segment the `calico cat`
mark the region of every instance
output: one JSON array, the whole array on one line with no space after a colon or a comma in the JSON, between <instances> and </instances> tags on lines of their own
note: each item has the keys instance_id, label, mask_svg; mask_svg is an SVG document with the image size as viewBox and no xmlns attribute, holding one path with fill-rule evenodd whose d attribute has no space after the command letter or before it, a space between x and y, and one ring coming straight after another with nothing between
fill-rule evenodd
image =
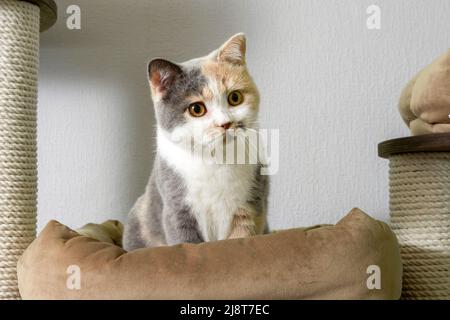
<instances>
[{"instance_id":1,"label":"calico cat","mask_svg":"<svg viewBox=\"0 0 450 320\"><path fill-rule=\"evenodd\" d=\"M230 131L239 132L255 131L259 102L259 93L247 69L245 60L246 42L244 34L237 34L224 43L220 48L203 57L178 64L161 59L155 59L150 62L148 68L149 80L157 122L157 152L152 172L144 194L135 203L129 214L125 229L123 241L125 250L183 243L195 243L249 236L262 233L266 228L266 214L268 185L267 176L260 175L261 163L227 164L206 162L198 153L192 151L193 147L228 143L226 137Z\"/></svg>"}]
</instances>

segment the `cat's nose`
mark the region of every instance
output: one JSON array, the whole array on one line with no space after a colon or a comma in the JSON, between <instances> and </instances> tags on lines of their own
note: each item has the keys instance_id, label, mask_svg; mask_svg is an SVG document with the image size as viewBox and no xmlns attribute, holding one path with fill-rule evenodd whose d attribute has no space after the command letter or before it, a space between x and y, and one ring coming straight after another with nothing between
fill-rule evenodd
<instances>
[{"instance_id":1,"label":"cat's nose","mask_svg":"<svg viewBox=\"0 0 450 320\"><path fill-rule=\"evenodd\" d=\"M228 130L231 126L231 122L227 122L225 123L220 125L220 127L225 128L223 129Z\"/></svg>"}]
</instances>

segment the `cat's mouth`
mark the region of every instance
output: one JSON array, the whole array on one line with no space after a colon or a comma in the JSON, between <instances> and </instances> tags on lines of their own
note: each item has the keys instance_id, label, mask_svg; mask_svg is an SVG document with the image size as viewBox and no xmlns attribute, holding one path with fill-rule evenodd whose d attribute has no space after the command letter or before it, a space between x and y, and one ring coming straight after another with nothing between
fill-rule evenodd
<instances>
[{"instance_id":1,"label":"cat's mouth","mask_svg":"<svg viewBox=\"0 0 450 320\"><path fill-rule=\"evenodd\" d=\"M245 124L241 121L230 124L229 129L225 129L220 127L216 127L207 133L206 136L209 144L218 144L216 143L226 144L229 142L234 140L241 133L246 130Z\"/></svg>"}]
</instances>

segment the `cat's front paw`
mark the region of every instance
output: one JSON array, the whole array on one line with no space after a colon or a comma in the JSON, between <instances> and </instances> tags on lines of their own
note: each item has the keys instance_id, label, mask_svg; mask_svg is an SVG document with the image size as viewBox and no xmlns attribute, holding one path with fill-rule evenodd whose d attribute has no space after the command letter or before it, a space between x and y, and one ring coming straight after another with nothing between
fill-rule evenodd
<instances>
[{"instance_id":1,"label":"cat's front paw","mask_svg":"<svg viewBox=\"0 0 450 320\"><path fill-rule=\"evenodd\" d=\"M234 214L230 232L228 239L243 238L252 236L256 234L256 228L253 216L251 213L243 209L238 209L235 214Z\"/></svg>"},{"instance_id":2,"label":"cat's front paw","mask_svg":"<svg viewBox=\"0 0 450 320\"><path fill-rule=\"evenodd\" d=\"M242 238L249 237L255 235L255 233L254 231L247 228L241 227L237 228L235 228L230 234L228 238L229 239Z\"/></svg>"}]
</instances>

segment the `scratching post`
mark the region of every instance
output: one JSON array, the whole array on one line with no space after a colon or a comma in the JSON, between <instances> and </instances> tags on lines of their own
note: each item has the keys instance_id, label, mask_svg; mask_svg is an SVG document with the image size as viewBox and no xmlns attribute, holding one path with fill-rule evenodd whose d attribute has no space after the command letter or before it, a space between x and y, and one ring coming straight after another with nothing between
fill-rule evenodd
<instances>
[{"instance_id":1,"label":"scratching post","mask_svg":"<svg viewBox=\"0 0 450 320\"><path fill-rule=\"evenodd\" d=\"M36 120L37 84L39 41L39 31L44 30L51 26L56 20L56 8L53 1L45 0L24 1L14 0L0 0L0 299L16 299L20 298L17 288L16 263L23 251L35 237L36 221L37 164L36 151Z\"/></svg>"},{"instance_id":2,"label":"scratching post","mask_svg":"<svg viewBox=\"0 0 450 320\"><path fill-rule=\"evenodd\" d=\"M450 299L450 132L441 134L431 134L397 139L386 141L379 145L379 156L389 159L390 170L389 174L391 227L397 235L401 248L401 253L404 267L402 299Z\"/></svg>"}]
</instances>

